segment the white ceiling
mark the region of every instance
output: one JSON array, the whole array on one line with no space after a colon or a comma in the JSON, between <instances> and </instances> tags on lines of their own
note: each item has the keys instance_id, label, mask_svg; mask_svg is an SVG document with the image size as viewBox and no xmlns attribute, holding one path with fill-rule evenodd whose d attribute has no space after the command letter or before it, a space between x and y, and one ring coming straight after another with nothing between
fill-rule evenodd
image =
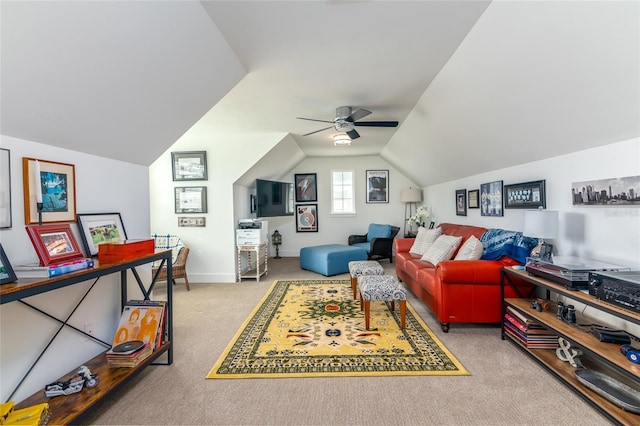
<instances>
[{"instance_id":1,"label":"white ceiling","mask_svg":"<svg viewBox=\"0 0 640 426\"><path fill-rule=\"evenodd\" d=\"M239 134L271 134L283 141L283 149L301 150L306 156L380 155L421 186L640 136L640 14L638 1L607 2L521 1L232 1L58 2L2 1L1 130L3 134L148 166L183 135L209 135L209 141ZM399 120L398 129L357 127L361 137L345 149L332 146L333 128L310 136L304 134L330 125L295 119L300 116L332 121L336 107L346 105L373 111L365 120Z\"/></svg>"}]
</instances>

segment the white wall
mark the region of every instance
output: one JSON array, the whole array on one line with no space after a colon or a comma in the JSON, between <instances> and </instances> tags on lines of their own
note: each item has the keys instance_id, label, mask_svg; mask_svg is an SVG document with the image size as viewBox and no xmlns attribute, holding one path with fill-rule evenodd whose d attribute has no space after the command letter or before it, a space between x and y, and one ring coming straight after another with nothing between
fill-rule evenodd
<instances>
[{"instance_id":1,"label":"white wall","mask_svg":"<svg viewBox=\"0 0 640 426\"><path fill-rule=\"evenodd\" d=\"M546 179L546 191L547 209L560 211L558 238L549 242L555 245L555 253L593 259L640 269L640 206L572 206L570 185L574 182L640 175L640 139L637 138L557 157L490 172L425 188L427 203L433 210L436 221L477 225L489 228L500 228L521 231L523 224L523 209L504 209L504 217L482 217L479 209L468 209L467 217L455 215L455 189L478 189L480 184L502 179L504 185Z\"/></svg>"},{"instance_id":2,"label":"white wall","mask_svg":"<svg viewBox=\"0 0 640 426\"><path fill-rule=\"evenodd\" d=\"M0 241L12 264L35 263L38 258L25 230L23 201L22 166L22 157L29 157L75 165L77 213L101 213L120 212L129 239L149 237L149 191L148 168L6 136L0 136L1 147L10 150L11 160L11 192L13 225L11 229L0 229ZM57 332L60 325L18 302L13 302L0 306L0 369L2 376L0 382L0 396L3 401L7 399L51 337ZM106 349L71 330L65 328L14 396L14 400L19 401L39 390L49 383L75 369L85 361ZM107 342L112 340L120 314L119 276L111 275L100 279L85 301L68 322L81 330L89 322L95 326L95 336ZM76 285L28 298L28 302L60 318L66 317L89 287L90 283L81 283ZM76 225L72 224L72 229L80 245L81 238Z\"/></svg>"}]
</instances>

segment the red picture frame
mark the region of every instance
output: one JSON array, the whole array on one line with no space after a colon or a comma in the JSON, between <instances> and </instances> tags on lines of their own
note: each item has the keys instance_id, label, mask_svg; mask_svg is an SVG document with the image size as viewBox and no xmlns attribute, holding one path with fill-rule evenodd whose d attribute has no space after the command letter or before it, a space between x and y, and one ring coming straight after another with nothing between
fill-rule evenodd
<instances>
[{"instance_id":1,"label":"red picture frame","mask_svg":"<svg viewBox=\"0 0 640 426\"><path fill-rule=\"evenodd\" d=\"M53 224L49 225L34 225L25 227L38 256L41 265L46 266L60 263L82 258L83 254L80 249L78 244L69 224Z\"/></svg>"}]
</instances>

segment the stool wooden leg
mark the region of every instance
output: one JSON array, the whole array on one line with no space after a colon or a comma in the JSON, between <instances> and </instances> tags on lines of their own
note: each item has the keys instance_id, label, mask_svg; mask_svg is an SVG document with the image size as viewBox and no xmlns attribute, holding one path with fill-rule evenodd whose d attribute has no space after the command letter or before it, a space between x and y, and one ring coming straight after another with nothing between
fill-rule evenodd
<instances>
[{"instance_id":1,"label":"stool wooden leg","mask_svg":"<svg viewBox=\"0 0 640 426\"><path fill-rule=\"evenodd\" d=\"M391 311L394 312L395 308L395 302L393 299L391 302Z\"/></svg>"},{"instance_id":2,"label":"stool wooden leg","mask_svg":"<svg viewBox=\"0 0 640 426\"><path fill-rule=\"evenodd\" d=\"M369 330L370 322L369 313L370 315L370 301L365 299L364 304L365 326L366 330Z\"/></svg>"},{"instance_id":3,"label":"stool wooden leg","mask_svg":"<svg viewBox=\"0 0 640 426\"><path fill-rule=\"evenodd\" d=\"M406 314L406 300L400 300L400 309L401 325L401 329L405 330Z\"/></svg>"},{"instance_id":4,"label":"stool wooden leg","mask_svg":"<svg viewBox=\"0 0 640 426\"><path fill-rule=\"evenodd\" d=\"M351 277L351 285L353 294L353 298L356 299L357 297L357 278L355 277Z\"/></svg>"}]
</instances>

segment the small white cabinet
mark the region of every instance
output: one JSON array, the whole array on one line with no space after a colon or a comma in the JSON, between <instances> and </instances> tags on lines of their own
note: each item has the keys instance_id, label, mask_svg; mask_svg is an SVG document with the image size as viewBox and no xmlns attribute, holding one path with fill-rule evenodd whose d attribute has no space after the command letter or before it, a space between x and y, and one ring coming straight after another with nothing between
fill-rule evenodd
<instances>
[{"instance_id":1,"label":"small white cabinet","mask_svg":"<svg viewBox=\"0 0 640 426\"><path fill-rule=\"evenodd\" d=\"M261 244L243 245L237 245L237 259L238 281L240 281L245 278L254 279L258 282L260 281L260 277L268 272L268 245L266 242Z\"/></svg>"}]
</instances>

